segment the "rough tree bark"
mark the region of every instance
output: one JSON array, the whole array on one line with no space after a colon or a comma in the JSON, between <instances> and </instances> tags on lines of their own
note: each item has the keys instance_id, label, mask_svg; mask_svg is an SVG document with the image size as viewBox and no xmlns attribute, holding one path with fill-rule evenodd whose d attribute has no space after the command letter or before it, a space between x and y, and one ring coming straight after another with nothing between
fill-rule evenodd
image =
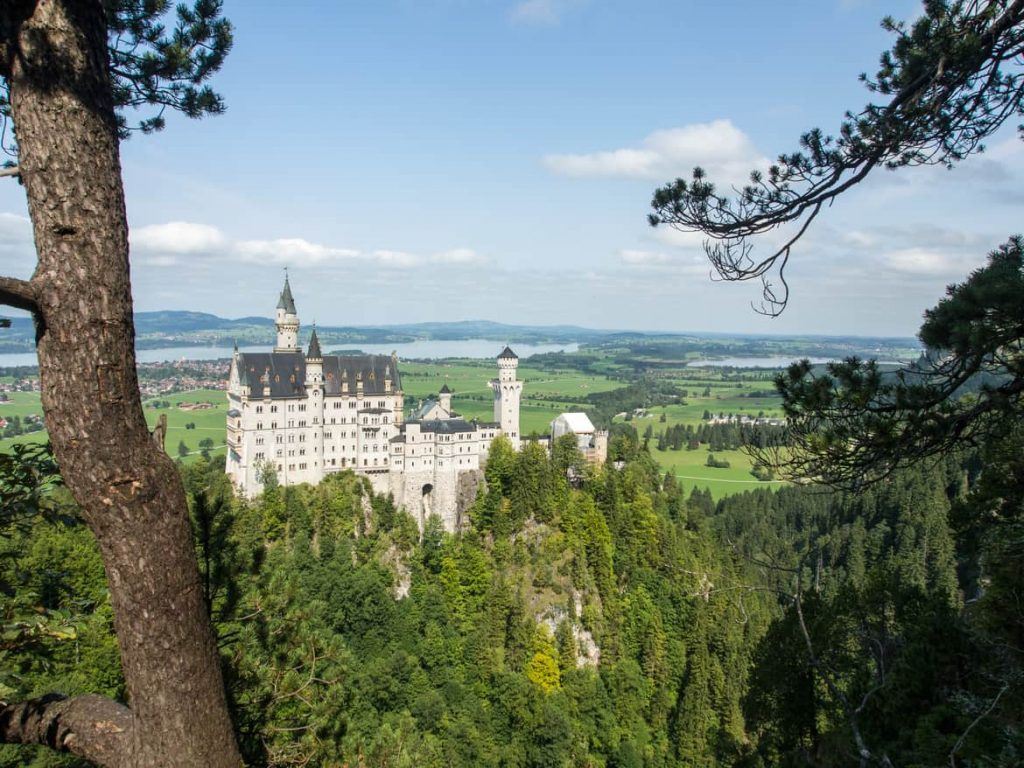
<instances>
[{"instance_id":1,"label":"rough tree bark","mask_svg":"<svg viewBox=\"0 0 1024 768\"><path fill-rule=\"evenodd\" d=\"M228 712L217 651L204 606L182 483L171 459L152 441L144 417L136 377L126 218L114 108L108 76L105 17L100 0L2 0L0 11L0 73L10 85L11 108L19 146L19 163L33 228L39 265L30 281L0 279L0 301L35 312L43 407L53 449L64 479L98 541L105 564L128 697L127 708L96 697L44 699L0 709L0 740L47 744L108 766L241 766Z\"/></svg>"}]
</instances>

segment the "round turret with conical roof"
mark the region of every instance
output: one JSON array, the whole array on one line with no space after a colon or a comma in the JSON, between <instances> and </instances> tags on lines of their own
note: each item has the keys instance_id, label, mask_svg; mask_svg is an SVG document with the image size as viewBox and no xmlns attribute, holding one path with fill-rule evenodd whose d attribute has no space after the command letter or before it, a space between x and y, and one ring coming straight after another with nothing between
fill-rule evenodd
<instances>
[{"instance_id":1,"label":"round turret with conical roof","mask_svg":"<svg viewBox=\"0 0 1024 768\"><path fill-rule=\"evenodd\" d=\"M277 305L275 323L277 331L277 341L274 352L282 352L299 351L298 338L300 324L286 271L285 282Z\"/></svg>"}]
</instances>

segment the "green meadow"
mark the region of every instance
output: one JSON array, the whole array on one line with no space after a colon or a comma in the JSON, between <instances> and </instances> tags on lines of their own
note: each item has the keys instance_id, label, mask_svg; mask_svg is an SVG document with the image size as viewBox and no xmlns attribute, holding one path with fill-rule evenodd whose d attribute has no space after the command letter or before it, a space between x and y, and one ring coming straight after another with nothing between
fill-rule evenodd
<instances>
[{"instance_id":1,"label":"green meadow","mask_svg":"<svg viewBox=\"0 0 1024 768\"><path fill-rule=\"evenodd\" d=\"M773 388L771 382L753 378L742 381L712 381L681 377L672 381L688 392L685 403L650 408L644 416L631 418L629 422L642 438L649 426L655 435L677 424L689 424L696 428L701 424L704 412L757 416L761 412L770 417L782 417L781 403L779 395L749 396L753 393L767 392ZM697 450L658 451L656 439L652 438L649 446L652 457L666 470L675 474L681 486L688 491L693 488L709 489L715 499L760 487L776 487L781 481L761 482L750 474L751 461L745 453L736 450L715 452L715 459L729 461L730 468L716 468L705 465L710 452L704 444ZM710 390L708 396L702 395L706 389ZM620 416L616 421L624 421Z\"/></svg>"},{"instance_id":2,"label":"green meadow","mask_svg":"<svg viewBox=\"0 0 1024 768\"><path fill-rule=\"evenodd\" d=\"M161 413L167 415L168 428L165 445L169 454L178 458L178 445L183 440L190 453L186 460L192 460L200 454L199 441L207 437L214 439L213 455L222 454L225 444L226 397L224 391L212 390L196 390L190 392L164 396L144 401L144 410L147 421L151 428L155 426ZM0 416L41 414L39 393L9 393L12 402L0 404ZM5 451L19 443L45 441L46 431L40 431L0 440L0 451ZM189 403L210 403L212 408L192 411L180 409L180 405ZM170 403L171 407L157 409L150 406L157 401ZM195 423L195 429L185 429L188 423Z\"/></svg>"}]
</instances>

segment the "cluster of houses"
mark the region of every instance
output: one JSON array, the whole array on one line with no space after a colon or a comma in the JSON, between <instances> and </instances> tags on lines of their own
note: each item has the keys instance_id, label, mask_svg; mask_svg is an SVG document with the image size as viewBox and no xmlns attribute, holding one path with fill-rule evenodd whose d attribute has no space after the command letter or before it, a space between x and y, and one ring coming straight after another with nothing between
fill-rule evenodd
<instances>
[{"instance_id":1,"label":"cluster of houses","mask_svg":"<svg viewBox=\"0 0 1024 768\"><path fill-rule=\"evenodd\" d=\"M717 414L712 414L709 418L705 419L706 423L713 425L718 424L734 424L742 426L767 426L780 427L785 426L786 422L784 418L761 416L752 416L745 414L728 414L721 413Z\"/></svg>"}]
</instances>

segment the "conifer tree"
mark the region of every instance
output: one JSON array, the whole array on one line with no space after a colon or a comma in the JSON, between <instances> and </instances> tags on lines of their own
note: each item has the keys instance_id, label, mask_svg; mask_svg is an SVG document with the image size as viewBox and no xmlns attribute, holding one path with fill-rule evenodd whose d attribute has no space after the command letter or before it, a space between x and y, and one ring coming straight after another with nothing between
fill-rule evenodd
<instances>
[{"instance_id":1,"label":"conifer tree","mask_svg":"<svg viewBox=\"0 0 1024 768\"><path fill-rule=\"evenodd\" d=\"M203 83L219 68L231 44L231 31L216 0L179 5L174 33L168 36L161 20L170 3L126 0L12 0L0 4L0 114L12 123L17 142L18 165L4 172L24 184L39 262L31 281L0 277L0 302L32 313L36 323L43 412L61 474L102 546L130 707L99 696L49 697L0 709L0 740L46 744L105 765L164 766L172 753L178 766L233 767L241 764L227 708L217 652L202 597L183 485L171 461L151 437L142 410L137 381L124 194L120 171L119 142L129 124L126 110L140 105L158 110L139 125L144 131L161 127L164 107L195 117L220 111L222 104Z\"/></svg>"}]
</instances>

